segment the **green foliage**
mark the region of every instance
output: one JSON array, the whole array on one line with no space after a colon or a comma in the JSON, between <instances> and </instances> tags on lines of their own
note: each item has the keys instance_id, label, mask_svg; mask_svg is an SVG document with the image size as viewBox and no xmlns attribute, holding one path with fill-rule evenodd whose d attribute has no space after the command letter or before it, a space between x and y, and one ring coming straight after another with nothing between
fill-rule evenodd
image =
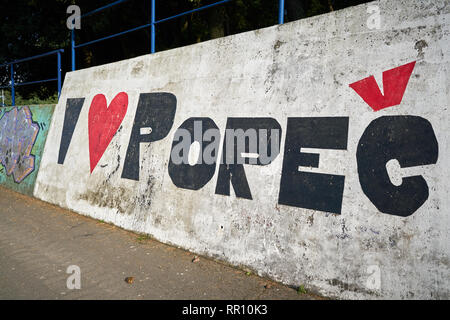
<instances>
[{"instance_id":1,"label":"green foliage","mask_svg":"<svg viewBox=\"0 0 450 320\"><path fill-rule=\"evenodd\" d=\"M307 12L307 16L312 16L317 15L328 12L326 5L322 2L324 1L316 0L311 0L310 3L309 8Z\"/></svg>"},{"instance_id":2,"label":"green foliage","mask_svg":"<svg viewBox=\"0 0 450 320\"><path fill-rule=\"evenodd\" d=\"M304 285L300 285L297 291L298 294L307 294L307 290L305 289Z\"/></svg>"},{"instance_id":3,"label":"green foliage","mask_svg":"<svg viewBox=\"0 0 450 320\"><path fill-rule=\"evenodd\" d=\"M27 0L2 0L0 4L0 64L17 59L32 56L60 48L64 48L62 72L69 71L71 63L70 42L70 31L66 28L67 7L72 4L79 5L83 14L112 2L112 0L55 0L49 1ZM208 40L219 37L270 26L276 24L278 19L278 0L233 0L228 3L180 17L174 20L161 23L156 26L156 50L160 51ZM149 23L150 17L150 0L130 0L96 14L81 19L81 30L76 30L76 43L83 43ZM125 59L150 53L150 29L146 28L129 34L77 49L76 62L78 69ZM286 22L347 7L348 6L368 2L368 0L286 0ZM21 82L47 79L56 77L56 56L45 58L21 64L15 66L15 82ZM165 0L156 2L156 20L160 19L219 1L217 0ZM32 101L55 102L56 84L52 82L40 85L22 86L17 91L16 104ZM9 84L9 70L3 67L0 71L0 86Z\"/></svg>"},{"instance_id":4,"label":"green foliage","mask_svg":"<svg viewBox=\"0 0 450 320\"><path fill-rule=\"evenodd\" d=\"M141 234L135 239L139 242L145 241L147 240L151 240L151 236L147 234Z\"/></svg>"},{"instance_id":5,"label":"green foliage","mask_svg":"<svg viewBox=\"0 0 450 320\"><path fill-rule=\"evenodd\" d=\"M42 92L42 88L41 90L37 90L30 92L27 96L23 96L19 93L16 92L15 97L15 105L20 106L42 104L56 104L58 100L57 92L53 92L52 94L49 94L44 98L38 94ZM5 106L11 106L12 104L11 93L8 89L3 91L4 97L4 102ZM0 107L2 103L1 93L0 89Z\"/></svg>"}]
</instances>

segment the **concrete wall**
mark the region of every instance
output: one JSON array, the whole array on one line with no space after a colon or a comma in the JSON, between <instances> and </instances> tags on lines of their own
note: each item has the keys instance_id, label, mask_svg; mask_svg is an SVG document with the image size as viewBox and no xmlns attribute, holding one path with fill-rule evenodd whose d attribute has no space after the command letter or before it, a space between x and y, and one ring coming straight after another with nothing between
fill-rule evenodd
<instances>
[{"instance_id":1,"label":"concrete wall","mask_svg":"<svg viewBox=\"0 0 450 320\"><path fill-rule=\"evenodd\" d=\"M33 195L34 186L36 179L51 119L55 105L36 105L32 106L12 107L1 108L0 113L0 184L19 192L30 195Z\"/></svg>"},{"instance_id":2,"label":"concrete wall","mask_svg":"<svg viewBox=\"0 0 450 320\"><path fill-rule=\"evenodd\" d=\"M266 276L293 286L301 285L326 295L344 298L449 298L450 207L448 181L450 174L449 151L449 32L450 4L444 0L415 1L404 0L373 2L324 15L106 65L68 73L54 114L34 192L38 198L117 225L127 229L148 233L163 242L169 243L237 265L247 266ZM267 165L243 165L195 164L195 151L191 164L175 164L171 159L173 140L180 126L192 131L197 120L205 129L217 127L221 133L220 142L212 140L211 145L217 146L220 160L226 128L281 129L281 135L270 137L275 142L281 141L279 155ZM379 26L375 15L378 9L380 13Z\"/></svg>"}]
</instances>

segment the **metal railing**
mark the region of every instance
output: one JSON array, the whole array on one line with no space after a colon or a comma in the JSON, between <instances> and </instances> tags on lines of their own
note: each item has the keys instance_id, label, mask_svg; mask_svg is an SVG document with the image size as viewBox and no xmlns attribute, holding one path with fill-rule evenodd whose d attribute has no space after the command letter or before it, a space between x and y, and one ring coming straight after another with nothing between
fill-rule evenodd
<instances>
[{"instance_id":1,"label":"metal railing","mask_svg":"<svg viewBox=\"0 0 450 320\"><path fill-rule=\"evenodd\" d=\"M5 86L1 86L0 89L6 88L10 88L11 92L12 106L15 106L15 87L34 84L48 82L53 81L57 81L58 97L59 98L61 91L61 54L65 51L62 49L59 49L52 51L38 55L26 58L20 59L0 65L0 68L7 66L10 66L10 71L11 75L10 80L10 85ZM57 77L49 79L15 83L14 74L14 65L24 62L45 57L53 54L57 54Z\"/></svg>"},{"instance_id":2,"label":"metal railing","mask_svg":"<svg viewBox=\"0 0 450 320\"><path fill-rule=\"evenodd\" d=\"M57 81L58 95L58 99L61 93L61 54L65 51L62 49L58 49L53 51L30 57L16 60L11 62L0 65L0 69L5 66L10 66L10 74L11 72L10 84L6 86L0 86L0 89L7 88L11 89L12 106L15 106L15 87L53 81ZM146 28L150 27L151 33L151 53L155 53L156 25L160 23L175 19L179 17L206 9L232 1L233 0L223 0L184 12L165 18L156 21L155 6L156 0L151 0L151 16L150 23L143 25L121 32L98 39L75 45L75 30L71 30L71 59L72 71L75 71L75 49L115 37ZM53 54L57 54L57 77L49 79L15 83L14 74L14 65L24 62L48 56ZM91 11L85 14L81 15L81 18L91 15L129 0L117 0L117 1ZM283 24L285 12L284 6L285 0L279 0L278 24Z\"/></svg>"},{"instance_id":3,"label":"metal railing","mask_svg":"<svg viewBox=\"0 0 450 320\"><path fill-rule=\"evenodd\" d=\"M155 4L156 0L151 0L151 12L150 23L146 24L124 31L101 38L79 44L75 44L75 29L72 29L71 34L71 53L72 57L71 61L72 65L72 71L76 71L75 60L75 49L109 39L142 29L150 28L151 40L151 53L155 53L156 24L168 21L186 15L219 5L232 1L233 0L223 0L207 5L187 11L165 18L156 21L156 6ZM82 18L94 14L129 0L119 0L112 3L96 9L80 16ZM278 24L284 24L284 4L285 0L279 0Z\"/></svg>"},{"instance_id":4,"label":"metal railing","mask_svg":"<svg viewBox=\"0 0 450 320\"><path fill-rule=\"evenodd\" d=\"M279 7L278 18L278 22L279 24L283 24L284 23L285 7L285 0L279 0Z\"/></svg>"}]
</instances>

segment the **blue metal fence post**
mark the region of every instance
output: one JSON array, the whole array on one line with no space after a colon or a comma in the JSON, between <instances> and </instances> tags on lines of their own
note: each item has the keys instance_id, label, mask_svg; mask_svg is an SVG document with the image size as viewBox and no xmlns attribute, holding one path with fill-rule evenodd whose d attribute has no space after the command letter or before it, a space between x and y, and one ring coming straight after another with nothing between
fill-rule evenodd
<instances>
[{"instance_id":1,"label":"blue metal fence post","mask_svg":"<svg viewBox=\"0 0 450 320\"><path fill-rule=\"evenodd\" d=\"M57 53L57 77L58 95L58 99L59 99L61 92L61 53L59 50Z\"/></svg>"},{"instance_id":2,"label":"blue metal fence post","mask_svg":"<svg viewBox=\"0 0 450 320\"><path fill-rule=\"evenodd\" d=\"M155 0L151 0L151 53L155 53Z\"/></svg>"},{"instance_id":3,"label":"blue metal fence post","mask_svg":"<svg viewBox=\"0 0 450 320\"><path fill-rule=\"evenodd\" d=\"M72 67L72 71L75 71L75 38L74 29L72 29L71 34L71 51Z\"/></svg>"},{"instance_id":4,"label":"blue metal fence post","mask_svg":"<svg viewBox=\"0 0 450 320\"><path fill-rule=\"evenodd\" d=\"M284 14L285 10L284 7L285 1L283 0L279 0L279 13L278 22L279 24L283 24L284 22Z\"/></svg>"},{"instance_id":5,"label":"blue metal fence post","mask_svg":"<svg viewBox=\"0 0 450 320\"><path fill-rule=\"evenodd\" d=\"M14 79L14 68L12 63L11 66L11 92L12 102L12 106L15 106L15 96Z\"/></svg>"}]
</instances>

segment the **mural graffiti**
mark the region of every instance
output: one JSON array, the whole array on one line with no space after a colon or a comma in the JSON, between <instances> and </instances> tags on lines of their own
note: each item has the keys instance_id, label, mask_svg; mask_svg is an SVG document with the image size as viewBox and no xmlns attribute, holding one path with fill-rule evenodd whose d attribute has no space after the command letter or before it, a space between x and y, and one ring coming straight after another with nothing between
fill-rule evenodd
<instances>
[{"instance_id":1,"label":"mural graffiti","mask_svg":"<svg viewBox=\"0 0 450 320\"><path fill-rule=\"evenodd\" d=\"M214 176L218 165L215 194L229 196L232 187L237 198L253 199L251 189L246 176L245 165L269 165L279 154L282 132L280 123L275 119L264 117L227 118L221 159L218 158L221 133L214 120L208 117L191 117L183 122L175 132L168 164L168 173L174 185L182 189L198 190L206 185ZM363 192L381 213L405 217L411 215L425 203L429 195L428 185L422 176L404 177L401 186L393 185L386 167L387 162L393 159L397 160L403 168L437 163L438 145L431 123L419 116L380 116L369 124L359 140L356 156L360 184ZM285 142L279 190L278 204L340 214L342 206L345 176L302 171L301 167L319 168L320 154L304 152L302 148L338 150L347 150L350 117L288 117L285 135ZM151 143L165 138L173 126L177 100L172 93L140 93L121 178L138 181L140 166L140 142ZM89 111L89 148L92 172L118 129L127 111L128 95L121 91L107 107L105 95L99 94L93 98ZM384 96L381 92L373 76L361 80L349 85L374 111L400 104L416 62L412 62L383 72ZM63 163L84 99L68 99L59 154L58 163ZM178 160L187 158L193 145L197 145L198 160L193 163ZM207 155L208 161L201 162L202 155Z\"/></svg>"},{"instance_id":2,"label":"mural graffiti","mask_svg":"<svg viewBox=\"0 0 450 320\"><path fill-rule=\"evenodd\" d=\"M28 107L18 108L16 107L4 113L0 120L0 162L4 167L8 176L12 175L16 183L22 182L35 168L35 157L31 153L33 147L40 129L39 125L32 120L32 113Z\"/></svg>"}]
</instances>

